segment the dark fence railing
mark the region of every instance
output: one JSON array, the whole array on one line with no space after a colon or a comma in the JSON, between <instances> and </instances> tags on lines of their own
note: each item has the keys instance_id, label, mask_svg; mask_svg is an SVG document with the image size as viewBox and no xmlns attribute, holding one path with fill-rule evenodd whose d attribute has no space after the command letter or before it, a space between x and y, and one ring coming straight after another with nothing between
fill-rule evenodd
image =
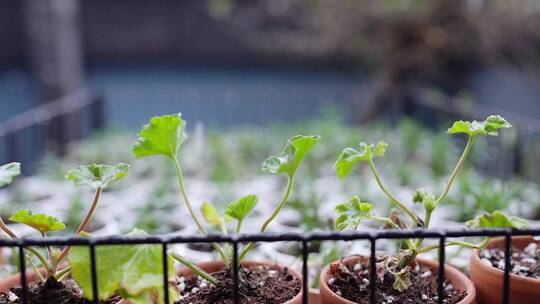
<instances>
[{"instance_id":1,"label":"dark fence railing","mask_svg":"<svg viewBox=\"0 0 540 304\"><path fill-rule=\"evenodd\" d=\"M239 277L238 273L239 267L237 260L239 244L255 241L262 242L296 241L302 244L303 303L308 304L308 271L309 243L313 241L346 241L365 240L370 242L370 293L371 291L370 302L376 304L376 280L376 246L377 240L415 238L438 239L441 245L445 244L447 238L468 237L505 237L505 250L504 286L501 291L501 303L509 304L509 291L511 264L511 245L513 236L540 236L540 229L525 229L521 230L509 229L489 229L424 230L420 229L397 231L390 230L363 232L345 232L277 233L228 235L188 236L151 236L142 238L115 236L90 238L72 237L53 237L45 239L25 238L16 240L6 239L0 239L0 246L19 248L20 273L26 273L25 246L56 246L75 245L88 246L90 251L91 272L93 287L94 303L99 303L95 251L97 246L104 245L149 244L162 244L163 272L165 303L169 303L168 277L166 253L170 244L219 242L232 244L233 252L233 262L234 302L239 304ZM445 246L440 246L438 257L439 266L438 273L438 303L446 303L444 292L445 270L444 266L445 256ZM21 303L28 303L28 283L25 275L21 275L22 296Z\"/></svg>"},{"instance_id":2,"label":"dark fence railing","mask_svg":"<svg viewBox=\"0 0 540 304\"><path fill-rule=\"evenodd\" d=\"M19 161L30 163L42 156L31 151L45 152L48 141L54 141L56 152L63 152L68 142L83 137L104 126L104 100L102 96L85 89L81 89L56 100L44 104L12 117L0 124L0 139L3 139L4 152L0 153L4 162ZM52 129L50 125L56 125Z\"/></svg>"}]
</instances>

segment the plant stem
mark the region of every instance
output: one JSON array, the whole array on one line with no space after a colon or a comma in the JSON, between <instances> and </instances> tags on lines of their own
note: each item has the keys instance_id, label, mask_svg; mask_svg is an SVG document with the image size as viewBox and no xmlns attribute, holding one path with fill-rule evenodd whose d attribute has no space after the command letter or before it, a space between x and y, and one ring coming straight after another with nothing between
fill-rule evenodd
<instances>
[{"instance_id":1,"label":"plant stem","mask_svg":"<svg viewBox=\"0 0 540 304\"><path fill-rule=\"evenodd\" d=\"M424 227L425 229L429 228L430 221L433 210L426 210L426 213L424 223ZM416 241L415 246L417 248L419 248L422 244L424 240L424 238L420 238Z\"/></svg>"},{"instance_id":2,"label":"plant stem","mask_svg":"<svg viewBox=\"0 0 540 304\"><path fill-rule=\"evenodd\" d=\"M490 238L485 238L479 245L466 242L458 241L454 241L446 243L446 246L460 246L473 249L482 249L488 243ZM440 247L440 244L435 244L433 245L427 246L418 250L418 253L424 253Z\"/></svg>"},{"instance_id":3,"label":"plant stem","mask_svg":"<svg viewBox=\"0 0 540 304\"><path fill-rule=\"evenodd\" d=\"M202 235L206 235L207 233L204 227L197 217L187 195L184 184L182 171L177 157L172 157L175 167L177 175L179 186L187 208L191 216L198 228ZM212 245L219 253L224 260L226 260L226 256L221 246L217 243L213 242Z\"/></svg>"},{"instance_id":4,"label":"plant stem","mask_svg":"<svg viewBox=\"0 0 540 304\"><path fill-rule=\"evenodd\" d=\"M400 230L401 228L394 222L391 219L382 217L374 216L371 217L371 219L374 220L384 223L395 229L396 229ZM416 248L410 239L405 239L405 241L409 249L410 250L414 250L414 248Z\"/></svg>"},{"instance_id":5,"label":"plant stem","mask_svg":"<svg viewBox=\"0 0 540 304\"><path fill-rule=\"evenodd\" d=\"M445 199L448 194L453 183L458 173L463 166L464 162L469 154L472 147L474 136L469 136L468 139L467 143L462 154L447 183L443 192L436 200L436 205L438 205L441 201Z\"/></svg>"},{"instance_id":6,"label":"plant stem","mask_svg":"<svg viewBox=\"0 0 540 304\"><path fill-rule=\"evenodd\" d=\"M236 229L236 233L239 234L241 229L242 223L243 221L242 220L238 220L237 222Z\"/></svg>"},{"instance_id":7,"label":"plant stem","mask_svg":"<svg viewBox=\"0 0 540 304\"><path fill-rule=\"evenodd\" d=\"M31 266L32 269L38 278L40 282L45 282L45 280L42 275L33 262L31 258L30 259L28 255L27 254L26 259Z\"/></svg>"},{"instance_id":8,"label":"plant stem","mask_svg":"<svg viewBox=\"0 0 540 304\"><path fill-rule=\"evenodd\" d=\"M389 197L393 204L403 211L408 214L411 219L419 226L423 226L423 224L419 219L417 215L416 215L410 210L394 196L390 193L384 185L382 179L378 173L372 160L369 160L368 162L371 169L379 186L384 193Z\"/></svg>"},{"instance_id":9,"label":"plant stem","mask_svg":"<svg viewBox=\"0 0 540 304\"><path fill-rule=\"evenodd\" d=\"M176 260L181 263L192 271L206 280L210 283L215 286L219 286L219 281L216 279L211 275L189 261L185 259L181 256L177 254L173 253L170 255Z\"/></svg>"},{"instance_id":10,"label":"plant stem","mask_svg":"<svg viewBox=\"0 0 540 304\"><path fill-rule=\"evenodd\" d=\"M93 200L90 207L78 228L77 229L75 233L75 235L79 235L81 232L85 231L98 205L99 200L102 190L101 186L100 188L99 186L96 190ZM57 268L60 263L64 260L67 255L69 251L70 246L65 246L62 251L56 262L53 264L54 268Z\"/></svg>"},{"instance_id":11,"label":"plant stem","mask_svg":"<svg viewBox=\"0 0 540 304\"><path fill-rule=\"evenodd\" d=\"M268 226L275 218L282 209L286 203L291 192L293 183L294 181L294 177L292 174L288 179L287 187L284 195L280 203L279 204L270 216L263 224L261 227L260 231L261 233L265 232ZM245 256L252 248L254 246L255 242L251 242L245 247L244 248L239 256L239 261L241 261Z\"/></svg>"},{"instance_id":12,"label":"plant stem","mask_svg":"<svg viewBox=\"0 0 540 304\"><path fill-rule=\"evenodd\" d=\"M47 259L36 249L32 247L26 247L26 249L32 253L38 258L49 275L55 275L49 266ZM7 226L1 218L0 219L0 229L1 229L10 237L15 240L19 239L18 238Z\"/></svg>"},{"instance_id":13,"label":"plant stem","mask_svg":"<svg viewBox=\"0 0 540 304\"><path fill-rule=\"evenodd\" d=\"M46 247L49 260L52 266L53 264L54 266L54 257L51 246L47 245ZM46 234L44 233L42 233L42 237L45 238L46 238Z\"/></svg>"},{"instance_id":14,"label":"plant stem","mask_svg":"<svg viewBox=\"0 0 540 304\"><path fill-rule=\"evenodd\" d=\"M62 279L63 278L71 272L71 267L67 267L56 273L55 277L57 281L61 281Z\"/></svg>"}]
</instances>

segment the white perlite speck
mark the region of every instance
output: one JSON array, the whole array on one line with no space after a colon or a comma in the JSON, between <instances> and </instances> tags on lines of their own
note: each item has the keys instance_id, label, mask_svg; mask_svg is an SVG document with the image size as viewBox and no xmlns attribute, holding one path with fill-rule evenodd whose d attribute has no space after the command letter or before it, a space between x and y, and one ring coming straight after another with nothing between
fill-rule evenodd
<instances>
[{"instance_id":1,"label":"white perlite speck","mask_svg":"<svg viewBox=\"0 0 540 304\"><path fill-rule=\"evenodd\" d=\"M423 273L419 276L422 278L426 278L430 276L431 276L432 272L431 271L427 271Z\"/></svg>"},{"instance_id":2,"label":"white perlite speck","mask_svg":"<svg viewBox=\"0 0 540 304\"><path fill-rule=\"evenodd\" d=\"M18 300L19 300L18 296L13 293L14 292L9 292L8 295L8 300L14 302Z\"/></svg>"},{"instance_id":3,"label":"white perlite speck","mask_svg":"<svg viewBox=\"0 0 540 304\"><path fill-rule=\"evenodd\" d=\"M428 296L424 294L422 294L421 299L425 301L428 300Z\"/></svg>"},{"instance_id":4,"label":"white perlite speck","mask_svg":"<svg viewBox=\"0 0 540 304\"><path fill-rule=\"evenodd\" d=\"M330 285L334 284L336 279L334 278L330 278L328 281L328 285Z\"/></svg>"},{"instance_id":5,"label":"white perlite speck","mask_svg":"<svg viewBox=\"0 0 540 304\"><path fill-rule=\"evenodd\" d=\"M362 268L361 264L358 263L354 265L353 270L353 271L357 272L361 270Z\"/></svg>"}]
</instances>

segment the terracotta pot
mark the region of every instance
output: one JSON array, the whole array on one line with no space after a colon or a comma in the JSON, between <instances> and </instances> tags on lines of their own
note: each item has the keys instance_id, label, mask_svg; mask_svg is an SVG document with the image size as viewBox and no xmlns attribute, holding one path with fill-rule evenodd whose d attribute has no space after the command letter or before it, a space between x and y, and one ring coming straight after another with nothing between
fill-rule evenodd
<instances>
[{"instance_id":1,"label":"terracotta pot","mask_svg":"<svg viewBox=\"0 0 540 304\"><path fill-rule=\"evenodd\" d=\"M219 271L223 269L224 265L223 261L210 261L208 262L204 262L196 264L203 270L210 273ZM250 267L262 265L263 266L275 266L281 269L286 268L284 266L270 262L250 261L242 261L241 265L245 267ZM294 298L282 304L302 304L302 290ZM186 277L193 275L193 272L189 269L183 266L178 273ZM288 271L294 276L302 283L302 276L296 271L288 267Z\"/></svg>"},{"instance_id":2,"label":"terracotta pot","mask_svg":"<svg viewBox=\"0 0 540 304\"><path fill-rule=\"evenodd\" d=\"M22 285L21 284L21 275L22 274L19 273L12 275L0 280L0 292L7 292L13 287ZM36 281L37 277L35 272L31 270L27 270L26 274L26 278L28 283L29 284ZM44 277L47 273L45 269L41 268L40 267L40 271Z\"/></svg>"},{"instance_id":3,"label":"terracotta pot","mask_svg":"<svg viewBox=\"0 0 540 304\"><path fill-rule=\"evenodd\" d=\"M0 281L0 292L8 292L13 286L20 286L21 282L21 275L19 274L12 275ZM220 271L224 266L223 261L212 261L199 263L198 266L205 271L210 273ZM242 265L246 267L256 266L260 265L267 266L276 266L280 269L286 268L284 266L270 262L247 261L243 261ZM285 304L302 304L302 292L299 292L294 298L284 303ZM26 272L27 282L29 283L37 281L36 274L30 270ZM193 275L192 271L185 267L179 268L178 274L187 277ZM288 271L302 283L302 276L296 271L289 268ZM123 300L117 304L130 304L130 301ZM310 293L309 298L316 299L318 295ZM309 304L318 304L318 301L310 301ZM46 272L44 269L42 271L45 276Z\"/></svg>"},{"instance_id":4,"label":"terracotta pot","mask_svg":"<svg viewBox=\"0 0 540 304\"><path fill-rule=\"evenodd\" d=\"M477 300L479 304L491 304L500 303L502 298L503 283L504 277L504 272L492 266L490 266L481 261L479 257L479 251L475 250L472 254L471 259L471 265L470 276L478 291ZM510 303L537 303L540 298L540 280L510 274L510 293L509 297ZM523 249L529 244L533 242L540 244L540 241L535 241L532 237L526 236L512 237L512 246ZM505 238L495 238L488 244L487 248L504 248Z\"/></svg>"},{"instance_id":5,"label":"terracotta pot","mask_svg":"<svg viewBox=\"0 0 540 304\"><path fill-rule=\"evenodd\" d=\"M476 294L474 285L465 275L458 270L448 265L445 265L445 277L450 280L453 285L456 289L465 291L467 295L464 299L456 304L468 304L475 303L475 298ZM353 302L343 298L334 293L329 287L327 283L330 277L329 272L329 265L322 270L320 278L320 304L355 304ZM417 258L416 260L419 264L431 268L435 272L437 272L438 266L438 262L432 260L421 258ZM363 257L357 256L354 256L343 259L343 263L350 264L356 263L356 262Z\"/></svg>"}]
</instances>

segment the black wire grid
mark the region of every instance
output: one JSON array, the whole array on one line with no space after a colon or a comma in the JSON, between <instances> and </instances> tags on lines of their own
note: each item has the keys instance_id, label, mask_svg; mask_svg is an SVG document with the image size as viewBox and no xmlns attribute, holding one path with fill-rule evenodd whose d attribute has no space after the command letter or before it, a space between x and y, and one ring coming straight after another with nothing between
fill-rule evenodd
<instances>
[{"instance_id":1,"label":"black wire grid","mask_svg":"<svg viewBox=\"0 0 540 304\"><path fill-rule=\"evenodd\" d=\"M540 229L525 229L521 230L509 229L471 229L429 230L416 229L404 231L390 231L356 232L347 233L339 232L289 233L276 233L229 235L188 236L152 236L141 238L129 238L118 236L89 238L73 237L62 237L42 239L32 238L24 238L16 240L6 239L0 239L0 246L13 247L18 247L21 274L26 273L25 246L63 246L68 245L89 247L94 300L94 303L98 303L98 291L95 248L100 245L149 244L161 244L163 259L164 303L169 303L168 275L168 265L166 256L169 244L192 243L207 243L216 242L232 244L233 252L233 262L234 302L239 304L239 296L238 291L239 281L237 257L239 244L250 242L269 242L292 241L300 242L302 246L303 303L308 304L308 246L311 241L342 241L369 240L371 250L370 257L370 303L376 304L376 280L376 241L380 239L395 239L416 238L439 239L440 245L438 257L439 264L438 275L438 303L442 304L444 300L444 271L445 249L444 245L447 238L462 237L505 237L505 263L503 288L501 296L503 304L509 304L509 292L511 261L511 242L513 236L540 236ZM21 275L22 296L21 303L28 304L28 290L27 279L25 275Z\"/></svg>"}]
</instances>

